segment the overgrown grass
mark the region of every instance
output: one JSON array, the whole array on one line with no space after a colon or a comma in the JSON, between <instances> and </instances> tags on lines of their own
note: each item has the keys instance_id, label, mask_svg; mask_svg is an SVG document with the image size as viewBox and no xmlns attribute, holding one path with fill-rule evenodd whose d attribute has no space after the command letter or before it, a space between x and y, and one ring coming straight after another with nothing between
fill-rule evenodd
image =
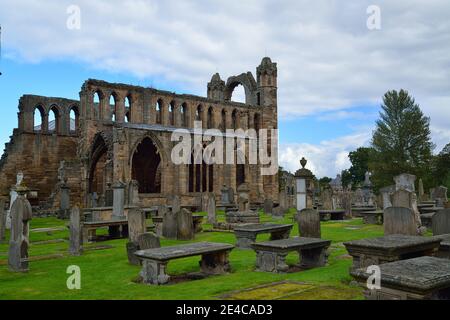
<instances>
[{"instance_id":1,"label":"overgrown grass","mask_svg":"<svg viewBox=\"0 0 450 320\"><path fill-rule=\"evenodd\" d=\"M361 219L338 222L326 222L322 224L322 238L332 240L331 253L328 266L294 273L278 274L255 272L255 253L251 250L234 249L230 255L231 273L223 275L162 286L150 286L133 282L140 272L140 267L128 265L124 239L107 241L87 246L110 245L112 249L96 250L88 250L79 257L67 256L68 244L68 232L66 222L51 218L36 218L31 221L31 230L30 235L31 245L29 253L33 257L59 254L64 256L57 258L30 262L30 271L26 273L12 273L7 268L7 255L8 247L6 243L0 244L0 299L175 299L217 299L225 293L285 280L305 282L317 286L325 286L330 289L315 291L315 297L322 299L335 299L362 298L361 289L349 285L351 279L348 272L351 263L341 242L350 240L381 236L383 232L381 226L362 224ZM199 271L198 263L200 256L171 261L168 266L169 275L177 275ZM203 232L196 235L195 242L204 241L235 243L234 233L216 232ZM69 265L78 265L81 269L81 290L68 290L66 284L68 276L66 270ZM292 223L293 210L282 220L271 220L270 216L261 213L262 222L272 221L278 223ZM162 239L162 246L174 245L188 242L168 240ZM292 264L297 263L299 257L293 253L288 256L287 261ZM54 231L42 232L32 231L39 228L58 228ZM300 294L292 296L292 299L304 299L311 295ZM298 225L294 224L291 236L298 235ZM43 243L41 241L63 239L63 242ZM259 241L268 239L268 235L258 236ZM209 230L213 227L205 223L204 229ZM356 291L356 295L349 295L349 290ZM253 298L250 292L246 297Z\"/></svg>"}]
</instances>

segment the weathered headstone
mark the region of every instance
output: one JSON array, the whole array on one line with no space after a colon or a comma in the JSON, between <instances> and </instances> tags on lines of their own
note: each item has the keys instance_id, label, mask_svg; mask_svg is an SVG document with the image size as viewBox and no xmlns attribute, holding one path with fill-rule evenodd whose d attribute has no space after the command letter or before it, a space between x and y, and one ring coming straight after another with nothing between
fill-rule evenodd
<instances>
[{"instance_id":1,"label":"weathered headstone","mask_svg":"<svg viewBox=\"0 0 450 320\"><path fill-rule=\"evenodd\" d=\"M345 216L347 219L351 219L352 217L352 195L351 191L345 191L342 193L341 200L342 206L345 211Z\"/></svg>"},{"instance_id":2,"label":"weathered headstone","mask_svg":"<svg viewBox=\"0 0 450 320\"><path fill-rule=\"evenodd\" d=\"M133 208L128 210L128 227L129 241L135 243L139 242L138 241L138 236L146 232L146 221L145 212L142 210L138 208Z\"/></svg>"},{"instance_id":3,"label":"weathered headstone","mask_svg":"<svg viewBox=\"0 0 450 320\"><path fill-rule=\"evenodd\" d=\"M59 218L62 219L66 219L69 217L70 213L70 187L66 184L65 183L60 186L60 199Z\"/></svg>"},{"instance_id":4,"label":"weathered headstone","mask_svg":"<svg viewBox=\"0 0 450 320\"><path fill-rule=\"evenodd\" d=\"M353 196L353 203L358 207L363 206L365 205L364 200L364 193L363 191L359 186L354 193Z\"/></svg>"},{"instance_id":5,"label":"weathered headstone","mask_svg":"<svg viewBox=\"0 0 450 320\"><path fill-rule=\"evenodd\" d=\"M159 205L158 207L157 216L160 217L164 217L167 211L170 211L167 206L163 205Z\"/></svg>"},{"instance_id":6,"label":"weathered headstone","mask_svg":"<svg viewBox=\"0 0 450 320\"><path fill-rule=\"evenodd\" d=\"M415 192L415 184L416 176L410 174L404 173L394 177L395 184L396 186L396 190L402 190L400 189L406 190L411 192Z\"/></svg>"},{"instance_id":7,"label":"weathered headstone","mask_svg":"<svg viewBox=\"0 0 450 320\"><path fill-rule=\"evenodd\" d=\"M139 184L137 180L131 180L128 185L128 204L132 206L137 206L140 204L139 193Z\"/></svg>"},{"instance_id":8,"label":"weathered headstone","mask_svg":"<svg viewBox=\"0 0 450 320\"><path fill-rule=\"evenodd\" d=\"M208 223L213 224L217 222L216 215L216 205L215 196L214 194L210 194L208 201L208 215L207 219Z\"/></svg>"},{"instance_id":9,"label":"weathered headstone","mask_svg":"<svg viewBox=\"0 0 450 320\"><path fill-rule=\"evenodd\" d=\"M408 235L417 235L418 231L417 226L415 220L414 213L411 209L403 207L390 207L384 210L384 234L387 235L397 234Z\"/></svg>"},{"instance_id":10,"label":"weathered headstone","mask_svg":"<svg viewBox=\"0 0 450 320\"><path fill-rule=\"evenodd\" d=\"M424 191L423 180L421 179L419 179L418 188L418 200L420 204L423 200L424 202Z\"/></svg>"},{"instance_id":11,"label":"weathered headstone","mask_svg":"<svg viewBox=\"0 0 450 320\"><path fill-rule=\"evenodd\" d=\"M242 183L238 188L238 208L239 212L246 212L250 211L249 198L249 188L247 183Z\"/></svg>"},{"instance_id":12,"label":"weathered headstone","mask_svg":"<svg viewBox=\"0 0 450 320\"><path fill-rule=\"evenodd\" d=\"M209 194L205 192L206 193L202 193L201 198L201 211L203 212L207 212L208 208L208 206Z\"/></svg>"},{"instance_id":13,"label":"weathered headstone","mask_svg":"<svg viewBox=\"0 0 450 320\"><path fill-rule=\"evenodd\" d=\"M138 265L140 264L140 260L134 253L137 251L139 251L139 247L137 243L133 242L127 242L126 244L126 248L128 260L131 265Z\"/></svg>"},{"instance_id":14,"label":"weathered headstone","mask_svg":"<svg viewBox=\"0 0 450 320\"><path fill-rule=\"evenodd\" d=\"M166 211L163 217L163 229L162 233L164 238L176 240L177 238L178 223L177 220L177 213L174 212L170 210Z\"/></svg>"},{"instance_id":15,"label":"weathered headstone","mask_svg":"<svg viewBox=\"0 0 450 320\"><path fill-rule=\"evenodd\" d=\"M139 250L143 250L157 248L161 247L159 238L156 234L152 233L148 232L150 233L144 233L139 235L138 238L138 242Z\"/></svg>"},{"instance_id":16,"label":"weathered headstone","mask_svg":"<svg viewBox=\"0 0 450 320\"><path fill-rule=\"evenodd\" d=\"M440 186L435 188L434 188L431 196L432 198L432 200L436 201L436 206L440 207L444 207L448 200L447 195L447 188L442 186Z\"/></svg>"},{"instance_id":17,"label":"weathered headstone","mask_svg":"<svg viewBox=\"0 0 450 320\"><path fill-rule=\"evenodd\" d=\"M271 215L273 213L273 209L274 203L273 205L273 200L270 199L266 199L264 202L264 210L265 214L267 214Z\"/></svg>"},{"instance_id":18,"label":"weathered headstone","mask_svg":"<svg viewBox=\"0 0 450 320\"><path fill-rule=\"evenodd\" d=\"M450 209L443 209L438 211L433 215L432 220L432 227L433 235L437 235L450 234Z\"/></svg>"},{"instance_id":19,"label":"weathered headstone","mask_svg":"<svg viewBox=\"0 0 450 320\"><path fill-rule=\"evenodd\" d=\"M322 191L322 204L323 210L333 210L332 199L332 194L330 189L326 189Z\"/></svg>"},{"instance_id":20,"label":"weathered headstone","mask_svg":"<svg viewBox=\"0 0 450 320\"><path fill-rule=\"evenodd\" d=\"M183 209L177 213L177 223L178 227L177 232L177 239L180 240L193 240L194 238L194 227L192 213L185 209Z\"/></svg>"},{"instance_id":21,"label":"weathered headstone","mask_svg":"<svg viewBox=\"0 0 450 320\"><path fill-rule=\"evenodd\" d=\"M96 208L99 207L98 200L99 197L98 196L97 192L93 192L91 195L91 206L92 208Z\"/></svg>"},{"instance_id":22,"label":"weathered headstone","mask_svg":"<svg viewBox=\"0 0 450 320\"><path fill-rule=\"evenodd\" d=\"M113 190L110 185L105 191L105 206L108 207L112 207L113 205L113 198L114 198L113 194L114 194Z\"/></svg>"},{"instance_id":23,"label":"weathered headstone","mask_svg":"<svg viewBox=\"0 0 450 320\"><path fill-rule=\"evenodd\" d=\"M11 208L11 232L8 256L8 264L11 271L20 272L24 272L28 271L28 257L29 235L29 223L32 218L32 208L25 196L26 192L26 188L19 186L17 189L18 195Z\"/></svg>"},{"instance_id":24,"label":"weathered headstone","mask_svg":"<svg viewBox=\"0 0 450 320\"><path fill-rule=\"evenodd\" d=\"M313 238L321 238L320 216L319 212L313 209L302 209L297 215L297 219L300 237Z\"/></svg>"},{"instance_id":25,"label":"weathered headstone","mask_svg":"<svg viewBox=\"0 0 450 320\"><path fill-rule=\"evenodd\" d=\"M112 212L113 217L123 217L124 215L125 194L125 186L122 182L118 181L113 185L113 214Z\"/></svg>"},{"instance_id":26,"label":"weathered headstone","mask_svg":"<svg viewBox=\"0 0 450 320\"><path fill-rule=\"evenodd\" d=\"M75 256L79 256L82 251L82 240L81 221L80 210L77 206L71 209L70 218L70 222L69 229L70 227L69 242L69 254Z\"/></svg>"},{"instance_id":27,"label":"weathered headstone","mask_svg":"<svg viewBox=\"0 0 450 320\"><path fill-rule=\"evenodd\" d=\"M221 201L222 205L226 205L231 203L230 199L229 198L229 193L228 188L224 185L221 190Z\"/></svg>"},{"instance_id":28,"label":"weathered headstone","mask_svg":"<svg viewBox=\"0 0 450 320\"><path fill-rule=\"evenodd\" d=\"M175 212L179 212L181 209L180 197L177 195L173 195L171 198L172 211Z\"/></svg>"},{"instance_id":29,"label":"weathered headstone","mask_svg":"<svg viewBox=\"0 0 450 320\"><path fill-rule=\"evenodd\" d=\"M409 208L413 211L414 215L414 220L416 224L417 230L427 231L422 229L422 224L419 209L418 211L416 194L414 192L404 189L399 189L393 193L391 199L393 207L400 207Z\"/></svg>"},{"instance_id":30,"label":"weathered headstone","mask_svg":"<svg viewBox=\"0 0 450 320\"><path fill-rule=\"evenodd\" d=\"M389 186L379 189L382 199L382 206L383 210L387 208L392 206L391 198L391 194L395 191L395 185L390 185L392 186Z\"/></svg>"},{"instance_id":31,"label":"weathered headstone","mask_svg":"<svg viewBox=\"0 0 450 320\"><path fill-rule=\"evenodd\" d=\"M6 226L6 216L5 205L5 201L2 199L0 199L0 242L1 242L5 240Z\"/></svg>"}]
</instances>

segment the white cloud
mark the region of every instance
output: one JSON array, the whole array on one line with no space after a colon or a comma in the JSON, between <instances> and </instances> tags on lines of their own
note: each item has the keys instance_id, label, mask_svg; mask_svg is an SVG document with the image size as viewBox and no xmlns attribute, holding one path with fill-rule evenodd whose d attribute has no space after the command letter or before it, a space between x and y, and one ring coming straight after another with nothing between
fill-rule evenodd
<instances>
[{"instance_id":1,"label":"white cloud","mask_svg":"<svg viewBox=\"0 0 450 320\"><path fill-rule=\"evenodd\" d=\"M294 172L300 167L299 160L304 156L308 161L307 167L318 177L326 176L333 177L343 170L348 168L350 164L348 157L348 153L363 145L367 145L371 137L371 130L363 130L360 132L345 136L340 137L336 139L323 141L317 145L305 143L285 144L280 144L279 151L279 164L288 171Z\"/></svg>"}]
</instances>

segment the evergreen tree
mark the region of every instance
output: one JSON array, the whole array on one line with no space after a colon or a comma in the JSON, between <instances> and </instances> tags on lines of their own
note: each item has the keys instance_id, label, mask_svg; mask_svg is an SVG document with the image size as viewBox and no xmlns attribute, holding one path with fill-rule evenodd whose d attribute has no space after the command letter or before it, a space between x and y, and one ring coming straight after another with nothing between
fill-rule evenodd
<instances>
[{"instance_id":1,"label":"evergreen tree","mask_svg":"<svg viewBox=\"0 0 450 320\"><path fill-rule=\"evenodd\" d=\"M372 142L372 146L375 151L369 165L372 172L372 181L377 188L392 184L393 182L393 176L403 173L410 173L422 178L425 180L425 176L429 175L432 156L432 151L434 147L430 137L430 128L429 130L430 119L423 114L419 106L411 96L404 90L397 91L393 90L388 92L384 95L382 109L380 113L380 118L376 123L376 129L373 134Z\"/></svg>"}]
</instances>

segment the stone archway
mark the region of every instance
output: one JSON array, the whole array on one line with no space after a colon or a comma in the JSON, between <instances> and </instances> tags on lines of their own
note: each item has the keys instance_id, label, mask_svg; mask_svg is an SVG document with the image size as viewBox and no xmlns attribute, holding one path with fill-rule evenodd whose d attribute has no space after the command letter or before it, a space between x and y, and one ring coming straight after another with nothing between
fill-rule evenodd
<instances>
[{"instance_id":1,"label":"stone archway","mask_svg":"<svg viewBox=\"0 0 450 320\"><path fill-rule=\"evenodd\" d=\"M137 146L133 154L131 163L132 169L132 179L138 181L139 187L139 193L147 194L156 193L161 193L162 180L162 160L158 149L153 141L150 137L145 137Z\"/></svg>"},{"instance_id":2,"label":"stone archway","mask_svg":"<svg viewBox=\"0 0 450 320\"><path fill-rule=\"evenodd\" d=\"M238 76L233 76L228 79L226 85L225 93L224 97L225 101L230 101L234 90L238 85L243 85L245 92L246 104L256 105L256 98L257 84L251 72L247 72L249 73L244 73Z\"/></svg>"}]
</instances>

